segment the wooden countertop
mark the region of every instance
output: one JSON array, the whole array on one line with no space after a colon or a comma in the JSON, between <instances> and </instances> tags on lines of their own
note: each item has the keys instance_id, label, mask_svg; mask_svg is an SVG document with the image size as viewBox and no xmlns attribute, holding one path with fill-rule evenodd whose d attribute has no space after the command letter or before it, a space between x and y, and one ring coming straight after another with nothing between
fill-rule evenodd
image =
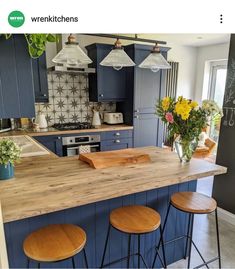
<instances>
[{"instance_id":1,"label":"wooden countertop","mask_svg":"<svg viewBox=\"0 0 235 269\"><path fill-rule=\"evenodd\" d=\"M133 128L133 126L125 125L126 124L111 125L103 124L98 128L87 129L79 130L69 130L61 131L57 130L54 128L50 127L46 129L42 129L38 131L28 130L11 131L3 133L0 133L0 136L26 135L33 136L38 136L55 135L70 134L89 133L98 132L115 131L128 130L132 130Z\"/></svg>"},{"instance_id":2,"label":"wooden countertop","mask_svg":"<svg viewBox=\"0 0 235 269\"><path fill-rule=\"evenodd\" d=\"M97 170L89 167L88 164L81 162L75 157L70 157L58 158L53 155L29 158L24 158L21 163L16 166L15 179L4 181L0 181L0 199L2 204L3 222L8 222L74 207L99 201L148 190L192 180L204 177L226 173L227 169L223 167L198 159L192 159L189 164L181 164L176 154L160 148L154 147L138 148L151 156L152 162L147 164L130 165L122 168L116 167Z\"/></svg>"}]
</instances>

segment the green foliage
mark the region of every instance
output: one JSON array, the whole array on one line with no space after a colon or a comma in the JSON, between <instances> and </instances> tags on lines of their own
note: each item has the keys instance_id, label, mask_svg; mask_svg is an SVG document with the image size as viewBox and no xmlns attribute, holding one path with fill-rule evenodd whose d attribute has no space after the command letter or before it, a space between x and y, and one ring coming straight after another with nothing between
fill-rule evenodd
<instances>
[{"instance_id":1,"label":"green foliage","mask_svg":"<svg viewBox=\"0 0 235 269\"><path fill-rule=\"evenodd\" d=\"M5 139L0 139L0 164L6 165L9 163L13 164L20 159L20 155L21 151L20 147L13 141L11 139L7 139L3 138Z\"/></svg>"},{"instance_id":2,"label":"green foliage","mask_svg":"<svg viewBox=\"0 0 235 269\"><path fill-rule=\"evenodd\" d=\"M32 59L38 58L45 52L46 48L46 43L49 42L58 42L58 36L54 34L24 34L28 45L28 50L30 55ZM13 35L11 34L4 34L5 38L8 39Z\"/></svg>"}]
</instances>

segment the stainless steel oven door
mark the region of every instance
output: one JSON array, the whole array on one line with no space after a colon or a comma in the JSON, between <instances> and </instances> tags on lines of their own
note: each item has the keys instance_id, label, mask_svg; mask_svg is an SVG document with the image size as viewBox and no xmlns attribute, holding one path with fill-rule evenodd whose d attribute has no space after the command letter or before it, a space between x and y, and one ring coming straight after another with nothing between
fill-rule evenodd
<instances>
[{"instance_id":1,"label":"stainless steel oven door","mask_svg":"<svg viewBox=\"0 0 235 269\"><path fill-rule=\"evenodd\" d=\"M80 146L83 146L81 145L79 146L70 146L66 147L66 156L74 156L79 155L80 150L79 152L79 150ZM100 151L100 144L98 143L96 144L89 145L90 147L91 152L96 152Z\"/></svg>"}]
</instances>

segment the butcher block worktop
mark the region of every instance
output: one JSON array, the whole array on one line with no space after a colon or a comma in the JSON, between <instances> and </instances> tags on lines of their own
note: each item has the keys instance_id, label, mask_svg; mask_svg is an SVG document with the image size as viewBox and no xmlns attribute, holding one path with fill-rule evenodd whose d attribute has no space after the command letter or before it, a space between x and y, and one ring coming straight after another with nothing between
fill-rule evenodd
<instances>
[{"instance_id":1,"label":"butcher block worktop","mask_svg":"<svg viewBox=\"0 0 235 269\"><path fill-rule=\"evenodd\" d=\"M139 164L134 164L123 167L115 167L96 170L92 168L87 164L78 160L78 157L69 157L59 158L53 155L28 158L24 158L21 163L16 166L15 174L16 178L8 181L0 181L0 198L2 206L3 222L8 222L25 218L96 202L121 196L167 186L204 177L226 173L227 168L197 159L192 159L189 164L181 164L176 154L160 148L154 147L139 148L139 150L150 155L151 159L151 163Z\"/></svg>"}]
</instances>

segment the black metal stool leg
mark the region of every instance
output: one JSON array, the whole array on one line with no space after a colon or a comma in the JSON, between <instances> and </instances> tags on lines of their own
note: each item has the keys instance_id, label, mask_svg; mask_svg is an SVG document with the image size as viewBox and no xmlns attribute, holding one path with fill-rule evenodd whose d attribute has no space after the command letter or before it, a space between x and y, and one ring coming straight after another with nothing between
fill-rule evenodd
<instances>
[{"instance_id":1,"label":"black metal stool leg","mask_svg":"<svg viewBox=\"0 0 235 269\"><path fill-rule=\"evenodd\" d=\"M70 258L72 259L72 263L73 269L75 269L76 268L75 263L74 257Z\"/></svg>"},{"instance_id":2,"label":"black metal stool leg","mask_svg":"<svg viewBox=\"0 0 235 269\"><path fill-rule=\"evenodd\" d=\"M29 268L30 264L30 261L27 257L27 268L29 269L30 267Z\"/></svg>"},{"instance_id":3,"label":"black metal stool leg","mask_svg":"<svg viewBox=\"0 0 235 269\"><path fill-rule=\"evenodd\" d=\"M127 268L129 268L130 264L130 258L131 244L131 234L129 234L128 239L128 253L127 264Z\"/></svg>"},{"instance_id":4,"label":"black metal stool leg","mask_svg":"<svg viewBox=\"0 0 235 269\"><path fill-rule=\"evenodd\" d=\"M85 265L86 268L90 268L88 266L88 262L86 253L85 249L83 249L83 253L84 257Z\"/></svg>"},{"instance_id":5,"label":"black metal stool leg","mask_svg":"<svg viewBox=\"0 0 235 269\"><path fill-rule=\"evenodd\" d=\"M191 218L191 214L189 214L188 226L187 233L186 243L185 250L184 259L188 258L187 257L188 247L189 236L190 230Z\"/></svg>"},{"instance_id":6,"label":"black metal stool leg","mask_svg":"<svg viewBox=\"0 0 235 269\"><path fill-rule=\"evenodd\" d=\"M165 228L167 221L169 213L171 207L171 203L169 203L165 219L162 230L161 235L162 233L162 242L164 242L163 237L164 239L163 233L164 235ZM156 251L153 262L152 267L153 269L158 255L158 251ZM158 247L157 245L156 249L159 250L161 244L161 240L159 240ZM166 262L166 257L165 260L165 266L167 265ZM165 249L164 252L165 254Z\"/></svg>"},{"instance_id":7,"label":"black metal stool leg","mask_svg":"<svg viewBox=\"0 0 235 269\"><path fill-rule=\"evenodd\" d=\"M103 268L105 256L108 243L109 236L111 228L111 225L109 224L108 230L106 238L104 250L102 258L102 260L100 268Z\"/></svg>"},{"instance_id":8,"label":"black metal stool leg","mask_svg":"<svg viewBox=\"0 0 235 269\"><path fill-rule=\"evenodd\" d=\"M140 269L140 235L138 235L138 268Z\"/></svg>"},{"instance_id":9,"label":"black metal stool leg","mask_svg":"<svg viewBox=\"0 0 235 269\"><path fill-rule=\"evenodd\" d=\"M163 230L160 224L160 239L162 247L163 259L164 263L163 267L164 265L164 268L167 268L166 258L165 254L165 250L163 236Z\"/></svg>"},{"instance_id":10,"label":"black metal stool leg","mask_svg":"<svg viewBox=\"0 0 235 269\"><path fill-rule=\"evenodd\" d=\"M40 269L40 263L38 263L38 269Z\"/></svg>"},{"instance_id":11,"label":"black metal stool leg","mask_svg":"<svg viewBox=\"0 0 235 269\"><path fill-rule=\"evenodd\" d=\"M191 214L190 219L191 217L190 232L189 236L190 238L189 247L189 251L188 264L187 268L189 269L190 267L191 256L192 242L193 230L194 214L191 213L190 216Z\"/></svg>"},{"instance_id":12,"label":"black metal stool leg","mask_svg":"<svg viewBox=\"0 0 235 269\"><path fill-rule=\"evenodd\" d=\"M220 244L219 233L218 218L217 209L216 207L215 214L216 227L217 241L218 256L219 264L219 268L221 268L221 259Z\"/></svg>"}]
</instances>

